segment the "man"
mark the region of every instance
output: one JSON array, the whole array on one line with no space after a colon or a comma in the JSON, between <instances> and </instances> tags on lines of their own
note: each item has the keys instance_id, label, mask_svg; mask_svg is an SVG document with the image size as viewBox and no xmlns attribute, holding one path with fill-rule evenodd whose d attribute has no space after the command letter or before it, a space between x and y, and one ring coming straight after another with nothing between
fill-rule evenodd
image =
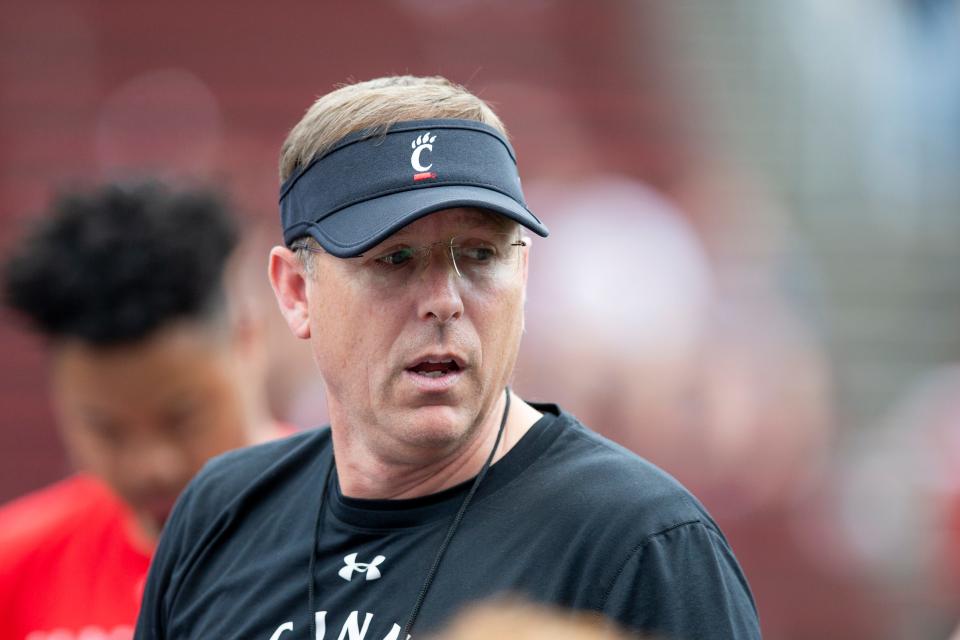
<instances>
[{"instance_id":1,"label":"man","mask_svg":"<svg viewBox=\"0 0 960 640\"><path fill-rule=\"evenodd\" d=\"M346 86L320 98L291 132L281 152L281 215L285 245L270 252L269 274L281 311L294 335L309 342L324 381L331 427L217 459L184 493L171 519L150 574L137 630L137 638L337 639L396 640L431 632L468 602L509 591L539 602L599 612L628 627L667 638L759 638L756 612L745 580L722 535L701 506L673 480L638 457L592 433L555 405L529 405L507 388L520 343L530 241L526 231L545 237L548 229L525 207L512 149L495 114L478 98L440 78L394 77Z\"/></svg>"},{"instance_id":2,"label":"man","mask_svg":"<svg viewBox=\"0 0 960 640\"><path fill-rule=\"evenodd\" d=\"M258 324L250 309L228 302L224 270L238 240L238 228L215 197L196 191L173 192L154 184L128 188L111 186L62 198L13 250L2 275L6 302L50 340L53 398L64 442L80 473L0 508L0 637L4 640L131 638L152 549L178 494L209 457L227 450L267 440L279 432L266 410Z\"/></svg>"}]
</instances>

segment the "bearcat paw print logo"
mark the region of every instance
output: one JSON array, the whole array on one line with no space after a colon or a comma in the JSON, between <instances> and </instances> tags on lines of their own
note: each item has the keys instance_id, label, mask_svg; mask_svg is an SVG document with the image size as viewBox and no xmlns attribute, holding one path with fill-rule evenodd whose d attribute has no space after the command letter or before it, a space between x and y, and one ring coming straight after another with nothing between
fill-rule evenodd
<instances>
[{"instance_id":1,"label":"bearcat paw print logo","mask_svg":"<svg viewBox=\"0 0 960 640\"><path fill-rule=\"evenodd\" d=\"M418 146L428 146L432 151L432 144L436 139L436 135L431 136L430 131L420 135L411 143L411 147L415 149Z\"/></svg>"},{"instance_id":2,"label":"bearcat paw print logo","mask_svg":"<svg viewBox=\"0 0 960 640\"><path fill-rule=\"evenodd\" d=\"M411 165L416 173L413 179L418 180L437 177L435 173L429 173L433 163L424 165L421 156L424 151L433 152L433 143L437 137L428 132L416 136L418 137L410 143L413 150L410 159Z\"/></svg>"}]
</instances>

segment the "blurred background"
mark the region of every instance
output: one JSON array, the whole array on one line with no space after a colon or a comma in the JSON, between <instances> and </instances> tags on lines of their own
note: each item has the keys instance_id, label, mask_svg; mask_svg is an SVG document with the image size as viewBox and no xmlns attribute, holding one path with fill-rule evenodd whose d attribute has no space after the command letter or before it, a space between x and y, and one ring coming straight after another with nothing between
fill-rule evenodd
<instances>
[{"instance_id":1,"label":"blurred background","mask_svg":"<svg viewBox=\"0 0 960 640\"><path fill-rule=\"evenodd\" d=\"M347 3L0 1L0 251L60 188L146 175L215 185L229 194L248 225L240 282L270 321L272 348L271 402L277 415L303 428L323 423L326 409L309 354L282 327L265 278L266 248L279 241L276 162L281 141L313 100L342 82L396 73L444 74L491 102L510 129L530 205L553 231L549 240L534 242L525 341L514 387L528 399L556 401L595 428L669 470L701 497L727 534L754 589L766 639L949 638L960 614L960 4L955 0L599 0L387 0ZM69 474L49 405L43 344L5 311L0 327L0 502Z\"/></svg>"}]
</instances>

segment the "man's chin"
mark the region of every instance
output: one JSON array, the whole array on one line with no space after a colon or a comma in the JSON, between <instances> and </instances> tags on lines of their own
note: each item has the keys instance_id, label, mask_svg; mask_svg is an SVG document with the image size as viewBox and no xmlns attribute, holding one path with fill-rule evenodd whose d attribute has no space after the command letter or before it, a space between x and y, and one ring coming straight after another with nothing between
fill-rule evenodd
<instances>
[{"instance_id":1,"label":"man's chin","mask_svg":"<svg viewBox=\"0 0 960 640\"><path fill-rule=\"evenodd\" d=\"M414 448L431 449L446 449L461 442L470 431L474 421L464 407L444 405L428 405L412 408L403 412L405 415L398 421L396 434Z\"/></svg>"}]
</instances>

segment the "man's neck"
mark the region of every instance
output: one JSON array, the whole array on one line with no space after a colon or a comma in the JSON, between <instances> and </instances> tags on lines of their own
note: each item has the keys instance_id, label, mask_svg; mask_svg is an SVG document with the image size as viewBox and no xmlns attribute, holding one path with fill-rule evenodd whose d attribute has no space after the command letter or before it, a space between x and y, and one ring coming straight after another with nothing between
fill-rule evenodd
<instances>
[{"instance_id":1,"label":"man's neck","mask_svg":"<svg viewBox=\"0 0 960 640\"><path fill-rule=\"evenodd\" d=\"M502 397L478 428L475 434L454 451L425 462L421 460L402 463L376 455L358 438L351 438L334 427L332 432L340 486L344 495L357 498L378 499L407 499L435 493L459 484L472 478L480 471L496 442L506 396ZM493 458L494 463L508 452L523 436L542 414L511 392L511 405L502 437Z\"/></svg>"}]
</instances>

